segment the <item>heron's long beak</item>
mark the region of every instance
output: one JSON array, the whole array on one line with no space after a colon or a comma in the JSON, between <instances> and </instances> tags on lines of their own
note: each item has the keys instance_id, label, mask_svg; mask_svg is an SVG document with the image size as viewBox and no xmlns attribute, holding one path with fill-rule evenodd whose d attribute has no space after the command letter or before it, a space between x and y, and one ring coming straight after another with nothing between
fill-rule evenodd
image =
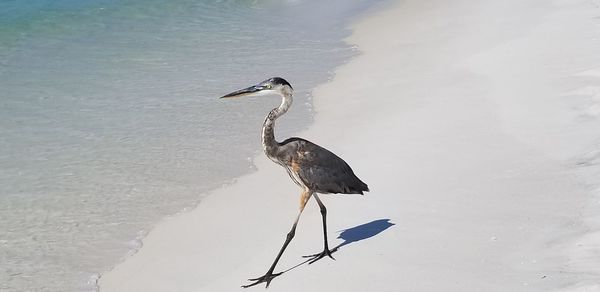
<instances>
[{"instance_id":1,"label":"heron's long beak","mask_svg":"<svg viewBox=\"0 0 600 292\"><path fill-rule=\"evenodd\" d=\"M240 97L258 92L264 89L264 87L262 86L255 85L243 89L232 92L221 97L219 98L227 98Z\"/></svg>"}]
</instances>

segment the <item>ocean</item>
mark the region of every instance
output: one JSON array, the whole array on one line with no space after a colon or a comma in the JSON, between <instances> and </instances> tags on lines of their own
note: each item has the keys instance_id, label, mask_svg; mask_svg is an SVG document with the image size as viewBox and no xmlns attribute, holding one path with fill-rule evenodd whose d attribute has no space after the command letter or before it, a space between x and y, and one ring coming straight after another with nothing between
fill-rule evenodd
<instances>
[{"instance_id":1,"label":"ocean","mask_svg":"<svg viewBox=\"0 0 600 292\"><path fill-rule=\"evenodd\" d=\"M98 277L141 247L141 239L161 218L195 207L211 190L230 183L237 177L253 170L252 158L260 154L260 129L265 114L280 101L276 98L254 98L242 101L224 102L217 97L234 90L251 85L273 76L281 76L290 81L296 90L295 106L278 124L277 136L281 140L307 127L311 121L311 89L331 78L333 70L358 52L344 41L350 21L382 0L197 1L115 0L82 1L72 0L0 0L0 291L95 291Z\"/></svg>"}]
</instances>

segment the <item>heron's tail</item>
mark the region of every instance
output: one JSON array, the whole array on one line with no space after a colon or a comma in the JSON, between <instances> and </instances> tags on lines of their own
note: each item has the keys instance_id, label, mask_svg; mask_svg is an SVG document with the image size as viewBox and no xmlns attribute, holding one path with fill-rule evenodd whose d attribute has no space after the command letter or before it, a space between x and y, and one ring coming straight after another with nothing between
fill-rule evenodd
<instances>
[{"instance_id":1,"label":"heron's tail","mask_svg":"<svg viewBox=\"0 0 600 292\"><path fill-rule=\"evenodd\" d=\"M363 191L364 192L368 192L369 190L368 185L355 176L356 180L356 182L352 188L352 192L349 193L351 193L364 195Z\"/></svg>"},{"instance_id":2,"label":"heron's tail","mask_svg":"<svg viewBox=\"0 0 600 292\"><path fill-rule=\"evenodd\" d=\"M369 192L369 189L367 184L361 181L361 185L362 191Z\"/></svg>"},{"instance_id":3,"label":"heron's tail","mask_svg":"<svg viewBox=\"0 0 600 292\"><path fill-rule=\"evenodd\" d=\"M364 192L369 192L369 189L367 184L361 181L360 182L360 186L361 194L364 195L363 191Z\"/></svg>"}]
</instances>

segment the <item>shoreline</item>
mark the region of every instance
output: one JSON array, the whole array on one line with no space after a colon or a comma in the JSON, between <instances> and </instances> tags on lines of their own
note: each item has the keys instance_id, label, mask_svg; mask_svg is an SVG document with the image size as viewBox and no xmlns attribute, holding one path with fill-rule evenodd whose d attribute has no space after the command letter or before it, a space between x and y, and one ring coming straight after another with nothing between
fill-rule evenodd
<instances>
[{"instance_id":1,"label":"shoreline","mask_svg":"<svg viewBox=\"0 0 600 292\"><path fill-rule=\"evenodd\" d=\"M599 264L594 259L595 228L582 213L599 206L592 205L595 167L578 168L569 162L594 143L598 117L588 114L584 123L577 119L580 107L597 105L584 98L566 99L576 88L600 88L600 81L588 76L584 81L572 78L582 71L600 72L600 57L594 56L600 44L587 38L600 30L579 31L593 23L593 9L582 0L570 5L532 1L504 4L463 0L449 5L441 1L399 1L386 10L372 12L354 24L349 43L356 44L362 54L336 69L335 79L314 89L315 122L299 135L340 155L373 190L364 196L335 195L321 196L328 209L330 246L342 246L334 261L324 259L312 265L302 265L300 256L321 249L320 215L315 203L310 201L301 218L295 238L278 265L277 271L289 270L271 283L270 290L295 291L334 289L352 291L582 291L597 288ZM101 291L230 291L246 283L244 279L262 275L269 266L297 212L298 189L283 170L261 155L255 161L257 172L239 178L235 184L212 192L193 210L164 220L146 236L142 249L99 279ZM559 36L563 42L559 48L550 46ZM359 231L353 238L342 231ZM577 244L585 240L584 250ZM273 96L274 107L280 101Z\"/></svg>"},{"instance_id":2,"label":"shoreline","mask_svg":"<svg viewBox=\"0 0 600 292\"><path fill-rule=\"evenodd\" d=\"M289 134L306 129L312 122L311 103L308 90L328 79L334 68L354 55L355 51L342 41L351 32L343 28L359 14L381 0L332 1L326 5L317 1L193 1L145 2L141 1L76 3L42 0L35 3L14 1L1 4L0 14L11 14L10 19L2 18L4 37L19 36L8 51L0 48L3 94L0 116L2 181L0 242L3 248L0 256L5 264L0 267L0 290L97 291L96 278L124 260L142 244L138 241L165 217L194 208L206 194L253 170L252 159L260 150L260 125L271 100L259 99L241 103L219 102L217 97L228 88L279 72L294 82L301 101L279 126Z\"/></svg>"}]
</instances>

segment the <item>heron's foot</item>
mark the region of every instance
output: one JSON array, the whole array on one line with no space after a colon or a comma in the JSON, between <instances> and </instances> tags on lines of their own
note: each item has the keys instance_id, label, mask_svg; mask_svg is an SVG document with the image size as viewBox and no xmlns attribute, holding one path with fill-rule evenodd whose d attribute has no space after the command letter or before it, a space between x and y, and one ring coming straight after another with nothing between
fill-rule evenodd
<instances>
[{"instance_id":1,"label":"heron's foot","mask_svg":"<svg viewBox=\"0 0 600 292\"><path fill-rule=\"evenodd\" d=\"M282 274L282 272L273 274L270 270L269 272L268 272L264 275L260 277L251 279L247 279L250 281L254 281L253 283L246 285L241 286L244 288L248 288L264 282L266 282L266 287L264 288L268 288L271 281L276 277Z\"/></svg>"},{"instance_id":2,"label":"heron's foot","mask_svg":"<svg viewBox=\"0 0 600 292\"><path fill-rule=\"evenodd\" d=\"M336 249L330 250L327 248L326 248L320 253L318 253L310 255L302 256L305 258L309 258L309 264L311 264L317 261L326 256L334 260L336 259L331 254L338 250Z\"/></svg>"}]
</instances>

